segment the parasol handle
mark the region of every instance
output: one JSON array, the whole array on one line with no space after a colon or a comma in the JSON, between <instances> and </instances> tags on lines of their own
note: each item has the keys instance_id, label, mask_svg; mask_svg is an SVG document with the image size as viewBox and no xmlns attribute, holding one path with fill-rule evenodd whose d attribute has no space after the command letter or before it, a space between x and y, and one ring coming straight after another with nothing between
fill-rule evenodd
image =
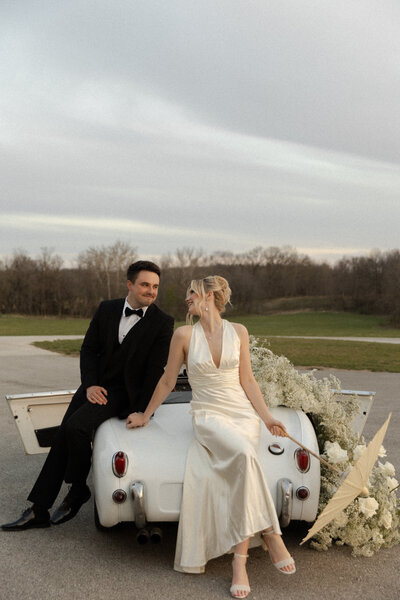
<instances>
[{"instance_id":1,"label":"parasol handle","mask_svg":"<svg viewBox=\"0 0 400 600\"><path fill-rule=\"evenodd\" d=\"M287 437L292 441L305 450L320 461L322 463L329 468L334 471L340 476L342 475L342 472L338 469L316 454L299 442L294 438L291 436L286 432L284 432L284 437Z\"/></svg>"}]
</instances>

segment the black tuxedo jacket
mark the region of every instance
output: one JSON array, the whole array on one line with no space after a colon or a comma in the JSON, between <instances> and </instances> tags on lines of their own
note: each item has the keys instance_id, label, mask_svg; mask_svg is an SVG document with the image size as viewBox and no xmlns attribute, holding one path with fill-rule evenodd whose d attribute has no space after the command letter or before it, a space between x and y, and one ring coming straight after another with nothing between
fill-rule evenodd
<instances>
[{"instance_id":1,"label":"black tuxedo jacket","mask_svg":"<svg viewBox=\"0 0 400 600\"><path fill-rule=\"evenodd\" d=\"M115 368L115 352L123 359L124 366L119 375L129 397L129 408L127 413L144 411L161 376L167 360L170 342L173 333L174 319L163 312L154 304L149 306L143 318L131 328L120 346L118 339L119 326L125 299L115 299L101 302L90 324L81 347L80 362L82 387L85 392L88 386L97 385L107 388L106 381L111 369Z\"/></svg>"}]
</instances>

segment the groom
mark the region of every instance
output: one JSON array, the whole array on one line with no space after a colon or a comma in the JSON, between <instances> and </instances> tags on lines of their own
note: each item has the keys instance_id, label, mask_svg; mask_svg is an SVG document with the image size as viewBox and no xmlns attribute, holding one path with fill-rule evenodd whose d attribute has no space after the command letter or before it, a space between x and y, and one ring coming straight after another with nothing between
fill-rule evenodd
<instances>
[{"instance_id":1,"label":"groom","mask_svg":"<svg viewBox=\"0 0 400 600\"><path fill-rule=\"evenodd\" d=\"M2 525L2 530L13 531L46 527L67 521L75 516L83 504L89 500L91 494L86 482L91 464L91 446L94 433L101 423L112 417L128 418L132 412L144 412L167 361L169 346L173 331L173 319L153 304L158 294L160 267L149 261L138 261L129 266L127 273L128 294L126 299L103 301L99 306L89 326L81 348L80 363L82 383L73 397L42 469L27 499L33 503L16 521ZM69 492L50 519L49 510L58 494L63 481L71 484Z\"/></svg>"}]
</instances>

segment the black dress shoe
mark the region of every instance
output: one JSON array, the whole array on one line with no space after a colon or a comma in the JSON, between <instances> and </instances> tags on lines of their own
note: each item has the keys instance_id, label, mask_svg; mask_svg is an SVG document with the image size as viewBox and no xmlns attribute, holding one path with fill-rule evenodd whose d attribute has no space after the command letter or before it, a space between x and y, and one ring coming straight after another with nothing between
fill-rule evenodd
<instances>
[{"instance_id":1,"label":"black dress shoe","mask_svg":"<svg viewBox=\"0 0 400 600\"><path fill-rule=\"evenodd\" d=\"M83 494L77 495L74 493L72 487L66 496L60 506L56 509L51 518L51 523L55 525L63 523L73 518L78 512L83 504L87 502L91 498L91 493L88 487L87 487Z\"/></svg>"},{"instance_id":2,"label":"black dress shoe","mask_svg":"<svg viewBox=\"0 0 400 600\"><path fill-rule=\"evenodd\" d=\"M13 522L5 524L1 526L4 531L17 531L24 530L32 528L42 528L49 527L50 525L49 513L46 511L42 514L39 515L35 514L33 507L31 507L24 511L20 518Z\"/></svg>"}]
</instances>

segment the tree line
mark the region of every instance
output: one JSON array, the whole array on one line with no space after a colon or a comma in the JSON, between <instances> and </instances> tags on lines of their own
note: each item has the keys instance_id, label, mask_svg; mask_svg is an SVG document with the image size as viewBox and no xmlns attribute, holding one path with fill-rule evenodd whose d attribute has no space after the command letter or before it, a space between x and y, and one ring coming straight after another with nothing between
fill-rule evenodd
<instances>
[{"instance_id":1,"label":"tree line","mask_svg":"<svg viewBox=\"0 0 400 600\"><path fill-rule=\"evenodd\" d=\"M227 278L232 289L232 311L238 314L265 314L278 311L309 309L324 310L345 310L367 314L388 314L393 325L400 325L400 250L374 251L367 256L343 258L332 265L325 262L319 263L289 247L257 247L245 253L219 252L209 254L194 248L178 249L174 255L165 255L156 261L161 266L162 274L158 303L163 309L178 319L183 319L186 312L183 300L191 279L217 273ZM23 251L15 251L13 256L0 263L0 311L4 314L49 315L90 317L101 300L124 296L126 292L126 267L138 258L137 249L124 242L118 241L110 246L91 247L78 255L73 267L65 266L63 259L48 248L43 248L40 257L33 258Z\"/></svg>"}]
</instances>

